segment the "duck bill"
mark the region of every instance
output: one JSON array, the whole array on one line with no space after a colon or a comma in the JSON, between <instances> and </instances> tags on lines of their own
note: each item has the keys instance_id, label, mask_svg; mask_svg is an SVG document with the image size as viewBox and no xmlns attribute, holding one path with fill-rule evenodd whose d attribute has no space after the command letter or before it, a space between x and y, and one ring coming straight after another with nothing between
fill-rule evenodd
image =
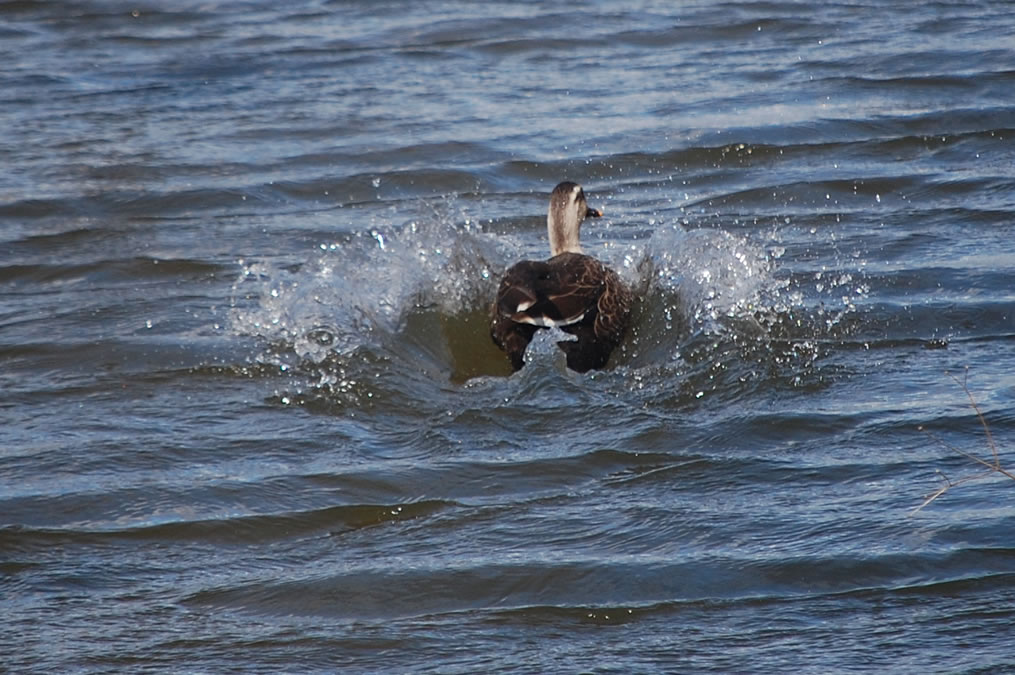
<instances>
[{"instance_id":1,"label":"duck bill","mask_svg":"<svg viewBox=\"0 0 1015 675\"><path fill-rule=\"evenodd\" d=\"M586 218L591 217L602 217L603 214L601 210L595 209L588 206L585 216Z\"/></svg>"}]
</instances>

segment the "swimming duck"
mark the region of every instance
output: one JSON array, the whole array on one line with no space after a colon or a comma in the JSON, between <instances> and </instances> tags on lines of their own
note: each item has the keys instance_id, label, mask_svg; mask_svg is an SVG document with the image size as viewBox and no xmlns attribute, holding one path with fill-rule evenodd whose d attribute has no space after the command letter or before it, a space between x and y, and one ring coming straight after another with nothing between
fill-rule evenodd
<instances>
[{"instance_id":1,"label":"swimming duck","mask_svg":"<svg viewBox=\"0 0 1015 675\"><path fill-rule=\"evenodd\" d=\"M545 261L522 260L509 268L502 279L491 312L491 336L495 344L506 353L516 372L524 366L524 352L537 330L556 327L569 334L576 336L577 340L557 342L566 355L567 366L578 372L604 368L612 352L625 336L633 299L632 294L614 271L593 257L583 254L579 242L579 229L585 217L601 217L601 211L587 206L585 195L580 185L566 181L556 186L551 195L547 219L551 258Z\"/></svg>"}]
</instances>

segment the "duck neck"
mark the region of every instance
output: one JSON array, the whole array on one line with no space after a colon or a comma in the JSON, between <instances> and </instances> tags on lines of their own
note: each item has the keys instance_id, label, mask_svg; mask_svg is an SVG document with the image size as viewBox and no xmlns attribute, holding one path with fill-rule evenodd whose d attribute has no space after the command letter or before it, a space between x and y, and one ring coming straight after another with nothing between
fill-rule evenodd
<instances>
[{"instance_id":1,"label":"duck neck","mask_svg":"<svg viewBox=\"0 0 1015 675\"><path fill-rule=\"evenodd\" d=\"M570 222L555 218L552 209L548 216L547 224L551 255L553 257L565 252L582 253L579 240L580 221Z\"/></svg>"}]
</instances>

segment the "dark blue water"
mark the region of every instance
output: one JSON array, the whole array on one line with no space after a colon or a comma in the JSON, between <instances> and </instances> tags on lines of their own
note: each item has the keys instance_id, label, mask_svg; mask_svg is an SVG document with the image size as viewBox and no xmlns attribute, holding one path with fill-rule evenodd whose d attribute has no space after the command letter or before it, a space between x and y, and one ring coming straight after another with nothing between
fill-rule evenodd
<instances>
[{"instance_id":1,"label":"dark blue water","mask_svg":"<svg viewBox=\"0 0 1015 675\"><path fill-rule=\"evenodd\" d=\"M1015 672L1015 483L969 456L1015 469L1015 15L1009 3L572 3L176 2L171 9L116 2L35 2L0 2L0 569L3 669L19 671L668 672ZM640 293L633 328L606 371L576 375L549 338L536 341L525 369L513 375L487 335L487 309L503 269L521 258L544 257L548 191L563 179L578 181L605 217L585 224L585 249L611 265ZM989 439L962 385L966 384L989 429ZM918 512L926 496L955 484Z\"/></svg>"}]
</instances>

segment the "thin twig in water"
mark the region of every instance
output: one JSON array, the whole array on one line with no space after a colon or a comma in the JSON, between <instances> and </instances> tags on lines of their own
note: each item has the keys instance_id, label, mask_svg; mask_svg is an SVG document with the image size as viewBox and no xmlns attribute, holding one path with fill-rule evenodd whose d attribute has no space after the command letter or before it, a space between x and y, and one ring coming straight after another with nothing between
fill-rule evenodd
<instances>
[{"instance_id":1,"label":"thin twig in water","mask_svg":"<svg viewBox=\"0 0 1015 675\"><path fill-rule=\"evenodd\" d=\"M994 473L999 473L1015 481L1015 474L1000 466L1000 458L998 450L986 420L979 406L972 395L967 383L969 370L967 366L964 376L961 381L953 374L947 373L952 380L962 387L984 431L993 461L989 461L957 448L939 438L922 426L918 428L941 445L980 464L986 466L988 470L974 475L967 476L953 482L939 470L937 471L945 479L945 485L926 497L922 503L909 514L914 515L928 505L937 499L950 489L963 483L986 477Z\"/></svg>"}]
</instances>

